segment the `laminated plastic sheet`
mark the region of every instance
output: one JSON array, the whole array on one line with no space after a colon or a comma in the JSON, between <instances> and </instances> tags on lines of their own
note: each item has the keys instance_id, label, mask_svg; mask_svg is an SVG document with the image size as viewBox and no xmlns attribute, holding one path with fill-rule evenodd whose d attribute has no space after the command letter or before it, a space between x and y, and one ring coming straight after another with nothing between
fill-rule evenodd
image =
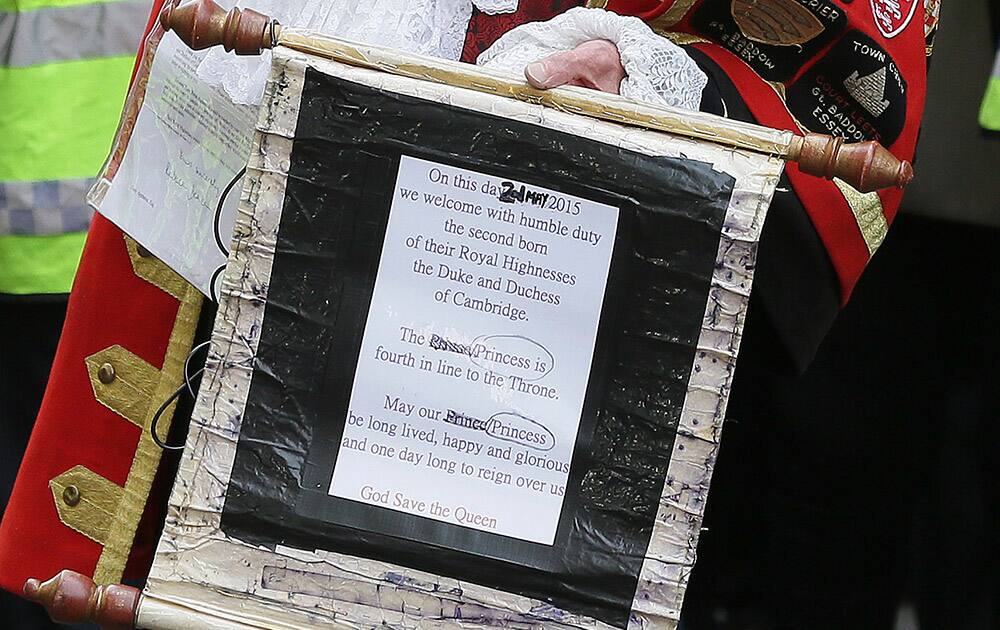
<instances>
[{"instance_id":1,"label":"laminated plastic sheet","mask_svg":"<svg viewBox=\"0 0 1000 630\"><path fill-rule=\"evenodd\" d=\"M203 383L138 622L146 628L241 627L257 628L370 627L669 628L677 624L696 548L752 282L757 240L782 166L776 158L600 121L510 99L349 66L278 48L258 123ZM497 184L500 204L531 213L547 205L548 229L574 224L577 241L539 236L534 261L551 252L554 271L512 271L412 245L405 274L397 269L402 233L468 244L471 232L441 232L441 217L474 226L478 219L443 197L437 213L426 188L425 218L399 198L411 172L429 180L443 173ZM456 381L449 387L405 364L404 351L462 366L467 379L493 373L476 361L472 346L495 349L537 327L532 345L539 377L523 374L521 389ZM455 321L418 327L408 341L372 341L385 321L409 322L435 310L407 292L430 280L405 275L423 268L415 261L464 267L435 286L490 296L469 312L453 308ZM493 453L496 471L511 471L550 494L482 482L475 444ZM350 413L371 387L386 388L384 420L395 420L393 434ZM389 402L401 390L408 399L436 400L448 413L418 421ZM453 459L453 471L409 469L395 461L418 447L432 460ZM535 273L529 300L508 299L482 282L517 283ZM483 252L523 248L524 217L499 225L520 243L475 243ZM414 503L380 499L378 489L413 488ZM350 479L371 478L366 497L352 495ZM466 409L499 409L486 424ZM440 507L450 496L462 510L476 519ZM496 327L463 336L486 320Z\"/></svg>"}]
</instances>

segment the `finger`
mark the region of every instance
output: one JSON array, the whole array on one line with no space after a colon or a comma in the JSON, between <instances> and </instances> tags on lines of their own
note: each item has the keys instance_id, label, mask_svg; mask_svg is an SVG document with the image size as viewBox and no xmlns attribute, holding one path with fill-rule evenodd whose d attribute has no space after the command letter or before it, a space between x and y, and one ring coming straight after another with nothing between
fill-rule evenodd
<instances>
[{"instance_id":1,"label":"finger","mask_svg":"<svg viewBox=\"0 0 1000 630\"><path fill-rule=\"evenodd\" d=\"M525 69L525 75L530 85L539 89L548 89L572 83L577 78L577 50L571 50L556 53L536 62L529 64Z\"/></svg>"},{"instance_id":2,"label":"finger","mask_svg":"<svg viewBox=\"0 0 1000 630\"><path fill-rule=\"evenodd\" d=\"M617 46L612 42L605 40L591 40L578 46L573 50L556 53L526 67L525 74L529 84L540 89L548 89L562 85L577 85L614 93L619 93L621 82L625 76Z\"/></svg>"}]
</instances>

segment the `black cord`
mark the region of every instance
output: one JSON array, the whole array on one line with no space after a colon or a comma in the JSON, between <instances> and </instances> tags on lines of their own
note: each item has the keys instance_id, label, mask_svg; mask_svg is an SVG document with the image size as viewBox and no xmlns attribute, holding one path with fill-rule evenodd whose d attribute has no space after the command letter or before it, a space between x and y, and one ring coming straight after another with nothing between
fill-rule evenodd
<instances>
[{"instance_id":1,"label":"black cord","mask_svg":"<svg viewBox=\"0 0 1000 630\"><path fill-rule=\"evenodd\" d=\"M170 445L161 440L157 433L157 428L159 420L168 407L179 399L186 389L194 398L194 390L190 382L205 371L205 367L201 367L193 375L188 375L189 364L191 356L203 347L207 347L209 343L205 342L192 349L184 363L184 382L159 407L152 418L150 424L150 431L151 437L155 444L163 450L172 451L182 451L185 447L184 445L176 446Z\"/></svg>"},{"instance_id":2,"label":"black cord","mask_svg":"<svg viewBox=\"0 0 1000 630\"><path fill-rule=\"evenodd\" d=\"M185 378L185 383L192 398L196 398L196 393L191 385L191 379L198 374L191 377L188 377L191 361L194 356L199 350L208 348L211 344L211 340L207 340L193 347L185 361L183 373Z\"/></svg>"},{"instance_id":3,"label":"black cord","mask_svg":"<svg viewBox=\"0 0 1000 630\"><path fill-rule=\"evenodd\" d=\"M163 450L174 451L181 451L186 447L182 446L174 446L167 444L160 439L157 433L157 427L159 419L167 408L181 396L187 387L187 383L185 381L158 409L151 420L150 427L151 436L155 444Z\"/></svg>"},{"instance_id":4,"label":"black cord","mask_svg":"<svg viewBox=\"0 0 1000 630\"><path fill-rule=\"evenodd\" d=\"M217 246L224 256L228 257L230 253L226 244L222 237L220 224L224 204L232 190L239 181L246 173L247 170L245 166L240 171L227 186L224 190L219 200L214 218L213 230Z\"/></svg>"},{"instance_id":5,"label":"black cord","mask_svg":"<svg viewBox=\"0 0 1000 630\"><path fill-rule=\"evenodd\" d=\"M184 383L163 402L152 417L150 424L150 434L155 444L163 450L174 451L180 451L184 449L184 445L176 446L170 445L161 440L157 433L158 422L168 407L179 399L186 389L194 399L194 389L190 382L203 373L205 368L201 368L192 375L188 374L191 359L194 354L204 347L208 347L209 342L205 342L193 348L186 359L184 365ZM247 170L244 166L225 188L218 202L213 223L214 238L219 249L227 258L230 253L222 238L220 222L224 204L229 195L238 182L246 174ZM223 265L213 276L213 293L215 276L225 267Z\"/></svg>"},{"instance_id":6,"label":"black cord","mask_svg":"<svg viewBox=\"0 0 1000 630\"><path fill-rule=\"evenodd\" d=\"M216 286L217 280L221 273L223 273L226 268L225 264L219 266L213 274L211 278L209 286L211 295L211 299L214 303L218 304L220 300L220 296L216 290Z\"/></svg>"}]
</instances>

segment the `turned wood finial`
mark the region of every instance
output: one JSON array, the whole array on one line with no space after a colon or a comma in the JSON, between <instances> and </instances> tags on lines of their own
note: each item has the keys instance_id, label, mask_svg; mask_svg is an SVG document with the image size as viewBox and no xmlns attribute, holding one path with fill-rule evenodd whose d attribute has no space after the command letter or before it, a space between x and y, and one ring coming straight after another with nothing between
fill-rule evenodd
<instances>
[{"instance_id":1,"label":"turned wood finial","mask_svg":"<svg viewBox=\"0 0 1000 630\"><path fill-rule=\"evenodd\" d=\"M135 620L140 598L140 591L136 588L120 585L98 586L88 577L72 571L65 570L53 578L43 583L36 579L27 580L23 589L24 598L44 606L53 621L63 624L80 623L95 623L105 630L131 630L135 628Z\"/></svg>"},{"instance_id":2,"label":"turned wood finial","mask_svg":"<svg viewBox=\"0 0 1000 630\"><path fill-rule=\"evenodd\" d=\"M905 188L913 178L913 169L908 161L900 160L877 142L845 143L843 138L820 134L809 133L804 136L796 136L789 148L789 158L797 162L802 172L828 179L838 178L846 182L859 191L865 193L891 187Z\"/></svg>"},{"instance_id":3,"label":"turned wood finial","mask_svg":"<svg viewBox=\"0 0 1000 630\"><path fill-rule=\"evenodd\" d=\"M227 12L212 0L191 0L183 3L179 0L169 0L164 6L160 14L160 23L166 31L174 31L191 49L200 50L222 44L226 51L234 51L239 55L259 55L263 50L272 48L275 44L278 23L267 16L253 10L234 8Z\"/></svg>"}]
</instances>

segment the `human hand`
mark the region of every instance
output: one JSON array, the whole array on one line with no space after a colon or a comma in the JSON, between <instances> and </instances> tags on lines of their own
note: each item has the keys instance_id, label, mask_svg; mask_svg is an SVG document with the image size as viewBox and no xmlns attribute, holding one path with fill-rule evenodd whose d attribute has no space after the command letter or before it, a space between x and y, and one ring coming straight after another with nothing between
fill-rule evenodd
<instances>
[{"instance_id":1,"label":"human hand","mask_svg":"<svg viewBox=\"0 0 1000 630\"><path fill-rule=\"evenodd\" d=\"M571 50L559 52L528 65L525 69L525 75L529 84L538 89L548 89L563 85L573 85L585 87L615 94L619 93L621 82L626 77L617 46L609 40L589 40Z\"/></svg>"}]
</instances>

